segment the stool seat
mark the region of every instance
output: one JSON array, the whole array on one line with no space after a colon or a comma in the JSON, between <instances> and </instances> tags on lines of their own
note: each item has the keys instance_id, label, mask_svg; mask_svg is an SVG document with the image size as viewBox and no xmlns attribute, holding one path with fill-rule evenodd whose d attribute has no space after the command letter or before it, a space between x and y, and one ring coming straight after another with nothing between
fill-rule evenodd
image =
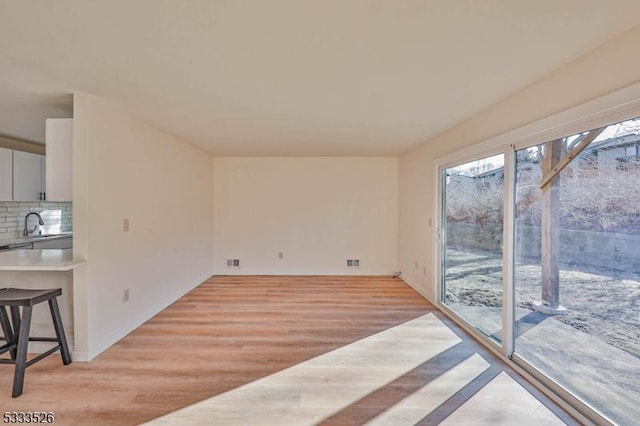
<instances>
[{"instance_id":1,"label":"stool seat","mask_svg":"<svg viewBox=\"0 0 640 426\"><path fill-rule=\"evenodd\" d=\"M5 306L32 306L50 299L53 297L61 296L62 292L60 288L56 289L37 290L10 288L0 289L0 305Z\"/></svg>"},{"instance_id":2,"label":"stool seat","mask_svg":"<svg viewBox=\"0 0 640 426\"><path fill-rule=\"evenodd\" d=\"M0 324L6 344L0 347L0 355L9 352L11 359L0 358L0 364L14 364L15 368L12 396L16 397L22 394L26 368L59 350L62 358L63 364L67 365L71 363L71 359L56 298L62 294L61 288L44 290L28 289L3 288L0 292ZM44 301L48 302L56 337L30 337L30 329L33 306ZM28 361L27 356L28 345L29 341L58 343L56 346ZM9 306L11 313L11 322L7 310ZM22 306L22 313L19 311Z\"/></svg>"}]
</instances>

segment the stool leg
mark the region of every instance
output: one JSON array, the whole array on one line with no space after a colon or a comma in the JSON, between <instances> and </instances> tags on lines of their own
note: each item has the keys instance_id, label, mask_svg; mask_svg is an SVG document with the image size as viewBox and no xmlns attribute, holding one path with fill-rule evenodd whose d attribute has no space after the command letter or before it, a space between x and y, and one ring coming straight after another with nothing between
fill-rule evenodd
<instances>
[{"instance_id":1,"label":"stool leg","mask_svg":"<svg viewBox=\"0 0 640 426\"><path fill-rule=\"evenodd\" d=\"M16 341L18 340L20 328L20 313L19 306L11 306L10 308L14 333L14 334Z\"/></svg>"},{"instance_id":2,"label":"stool leg","mask_svg":"<svg viewBox=\"0 0 640 426\"><path fill-rule=\"evenodd\" d=\"M71 363L71 358L60 314L59 309L56 298L51 298L53 299L49 299L49 305L53 322L57 338L61 348L61 354L64 366Z\"/></svg>"},{"instance_id":3,"label":"stool leg","mask_svg":"<svg viewBox=\"0 0 640 426\"><path fill-rule=\"evenodd\" d=\"M12 328L11 323L10 325L8 314L5 306L0 306L0 322L6 340L8 344L15 344L16 342ZM12 348L14 349L10 350L11 359L14 360L16 359L16 348Z\"/></svg>"},{"instance_id":4,"label":"stool leg","mask_svg":"<svg viewBox=\"0 0 640 426\"><path fill-rule=\"evenodd\" d=\"M28 347L30 326L32 313L32 306L24 306L22 312L22 317L20 323L20 328L18 336L18 342L16 362L12 397L17 397L21 395L23 388L27 354Z\"/></svg>"}]
</instances>

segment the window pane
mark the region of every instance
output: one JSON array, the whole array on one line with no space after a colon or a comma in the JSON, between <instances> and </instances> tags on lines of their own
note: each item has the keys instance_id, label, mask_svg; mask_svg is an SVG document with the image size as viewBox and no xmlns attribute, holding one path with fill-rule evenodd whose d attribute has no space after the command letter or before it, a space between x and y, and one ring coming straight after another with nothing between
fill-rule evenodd
<instances>
[{"instance_id":1,"label":"window pane","mask_svg":"<svg viewBox=\"0 0 640 426\"><path fill-rule=\"evenodd\" d=\"M516 304L515 352L535 367L616 423L635 424L640 417L640 288L640 165L636 154L640 141L640 120L636 119L609 126L601 133L592 131L518 151L516 167L515 291ZM546 186L540 186L570 151L596 135L595 139Z\"/></svg>"},{"instance_id":2,"label":"window pane","mask_svg":"<svg viewBox=\"0 0 640 426\"><path fill-rule=\"evenodd\" d=\"M504 155L497 155L443 170L443 260L443 302L467 322L497 342L501 342L502 323L502 248L504 178Z\"/></svg>"}]
</instances>

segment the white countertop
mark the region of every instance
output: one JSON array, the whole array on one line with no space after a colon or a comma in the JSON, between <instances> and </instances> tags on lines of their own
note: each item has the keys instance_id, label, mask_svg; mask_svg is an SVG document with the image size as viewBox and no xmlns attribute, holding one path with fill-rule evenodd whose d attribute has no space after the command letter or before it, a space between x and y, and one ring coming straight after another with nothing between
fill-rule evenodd
<instances>
[{"instance_id":1,"label":"white countertop","mask_svg":"<svg viewBox=\"0 0 640 426\"><path fill-rule=\"evenodd\" d=\"M86 263L85 259L73 259L73 249L19 249L4 252L0 252L0 271L68 271L73 269Z\"/></svg>"}]
</instances>

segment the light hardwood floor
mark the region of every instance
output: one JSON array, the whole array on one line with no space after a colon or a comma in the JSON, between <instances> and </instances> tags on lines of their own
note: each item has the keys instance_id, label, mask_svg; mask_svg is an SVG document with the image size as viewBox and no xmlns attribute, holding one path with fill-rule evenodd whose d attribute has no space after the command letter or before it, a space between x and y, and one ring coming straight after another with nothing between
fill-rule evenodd
<instances>
[{"instance_id":1,"label":"light hardwood floor","mask_svg":"<svg viewBox=\"0 0 640 426\"><path fill-rule=\"evenodd\" d=\"M384 277L219 277L208 280L89 363L74 363L64 367L57 354L27 369L24 394L15 400L10 397L12 366L0 366L0 407L5 411L53 411L58 424L138 424L226 392L403 323L433 313L460 338L461 343L327 418L326 424L364 424L473 354L480 354L491 365L486 371L422 420L422 424L436 424L449 416L502 372L506 372L566 423L572 423L571 419L437 312L435 308L400 280Z\"/></svg>"}]
</instances>

